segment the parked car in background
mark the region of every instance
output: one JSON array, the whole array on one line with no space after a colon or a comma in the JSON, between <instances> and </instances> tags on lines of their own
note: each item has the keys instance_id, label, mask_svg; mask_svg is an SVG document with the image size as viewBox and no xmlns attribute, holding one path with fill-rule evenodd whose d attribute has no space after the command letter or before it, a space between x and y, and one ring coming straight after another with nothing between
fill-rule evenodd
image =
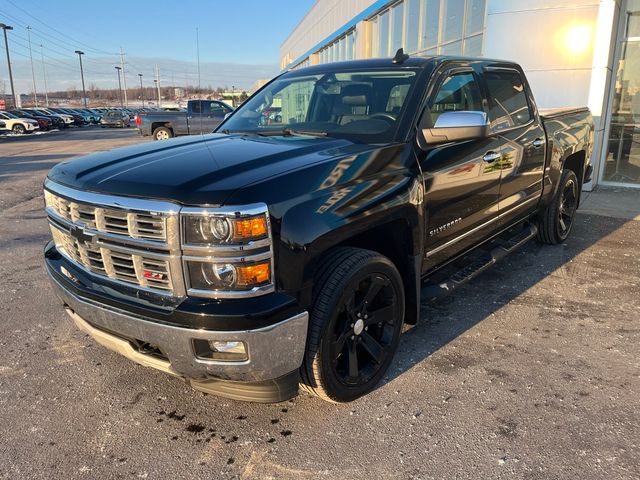
<instances>
[{"instance_id":1,"label":"parked car in background","mask_svg":"<svg viewBox=\"0 0 640 480\"><path fill-rule=\"evenodd\" d=\"M74 117L71 115L54 111L53 109L42 107L38 109L30 108L28 110L37 112L41 112L50 115L56 116L60 118L64 123L64 128L74 125Z\"/></svg>"},{"instance_id":2,"label":"parked car in background","mask_svg":"<svg viewBox=\"0 0 640 480\"><path fill-rule=\"evenodd\" d=\"M37 121L39 126L40 131L46 131L50 130L51 126L51 121L49 117L39 116L33 113L20 110L11 110L8 112L19 117L28 118L32 119Z\"/></svg>"},{"instance_id":3,"label":"parked car in background","mask_svg":"<svg viewBox=\"0 0 640 480\"><path fill-rule=\"evenodd\" d=\"M105 113L100 120L100 124L102 128L109 127L117 127L124 128L130 126L130 119L129 115L122 111L116 110L114 111L110 111Z\"/></svg>"},{"instance_id":4,"label":"parked car in background","mask_svg":"<svg viewBox=\"0 0 640 480\"><path fill-rule=\"evenodd\" d=\"M39 130L39 126L37 121L31 118L21 117L17 116L5 111L0 111L0 119L4 121L7 128L16 134L32 133Z\"/></svg>"},{"instance_id":5,"label":"parked car in background","mask_svg":"<svg viewBox=\"0 0 640 480\"><path fill-rule=\"evenodd\" d=\"M71 109L66 109L69 111L75 114L76 114L80 115L83 119L83 123L86 124L90 124L94 123L95 119L95 116L91 113L83 109L79 108L75 108Z\"/></svg>"},{"instance_id":6,"label":"parked car in background","mask_svg":"<svg viewBox=\"0 0 640 480\"><path fill-rule=\"evenodd\" d=\"M51 115L36 109L27 109L24 108L20 109L16 109L15 112L20 112L22 115L29 116L29 115L35 118L45 118L49 121L50 129L63 129L65 125L63 119L57 115Z\"/></svg>"},{"instance_id":7,"label":"parked car in background","mask_svg":"<svg viewBox=\"0 0 640 480\"><path fill-rule=\"evenodd\" d=\"M4 121L0 120L0 133L5 133L9 130L6 129L6 123Z\"/></svg>"},{"instance_id":8,"label":"parked car in background","mask_svg":"<svg viewBox=\"0 0 640 480\"><path fill-rule=\"evenodd\" d=\"M197 135L205 133L210 133L234 110L224 103L216 100L188 100L187 111L143 112L137 115L135 119L139 132L144 136L152 135L155 140L163 140L183 135Z\"/></svg>"},{"instance_id":9,"label":"parked car in background","mask_svg":"<svg viewBox=\"0 0 640 480\"><path fill-rule=\"evenodd\" d=\"M51 110L57 113L68 115L73 119L73 125L78 127L82 126L86 123L84 117L78 113L75 113L70 110L62 108L57 107L53 108L52 106Z\"/></svg>"}]
</instances>

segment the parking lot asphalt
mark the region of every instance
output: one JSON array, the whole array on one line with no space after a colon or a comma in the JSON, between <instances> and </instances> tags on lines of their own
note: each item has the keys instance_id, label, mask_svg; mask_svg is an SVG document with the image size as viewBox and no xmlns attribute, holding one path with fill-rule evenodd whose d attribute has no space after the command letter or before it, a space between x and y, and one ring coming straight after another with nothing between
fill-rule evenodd
<instances>
[{"instance_id":1,"label":"parking lot asphalt","mask_svg":"<svg viewBox=\"0 0 640 480\"><path fill-rule=\"evenodd\" d=\"M532 243L441 302L424 305L421 322L403 334L399 353L382 385L373 394L347 405L332 405L304 395L283 404L265 405L236 402L194 392L178 379L135 364L103 348L75 328L50 290L43 266L42 247L49 237L40 186L50 166L95 151L144 141L134 131L87 128L56 133L40 138L0 138L0 294L2 301L0 340L0 479L89 478L223 478L376 479L521 478L640 479L640 221L597 214L597 209L579 214L571 239L557 248Z\"/></svg>"}]
</instances>

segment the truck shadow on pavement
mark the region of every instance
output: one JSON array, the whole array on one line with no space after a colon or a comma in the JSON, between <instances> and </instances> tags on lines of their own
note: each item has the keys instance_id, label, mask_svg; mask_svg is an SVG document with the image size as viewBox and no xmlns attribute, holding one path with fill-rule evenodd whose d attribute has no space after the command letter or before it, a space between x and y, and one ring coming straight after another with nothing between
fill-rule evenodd
<instances>
[{"instance_id":1,"label":"truck shadow on pavement","mask_svg":"<svg viewBox=\"0 0 640 480\"><path fill-rule=\"evenodd\" d=\"M579 284L584 285L596 280L599 273L592 261L569 263L575 258L624 225L626 220L578 213L571 237L564 244L555 246L541 245L533 241L517 252L507 257L486 272L454 292L449 296L433 302L423 302L420 321L402 334L399 347L389 371L377 388L382 387L429 358L440 349L494 314L522 295L535 285L550 276L559 277L569 292ZM438 371L444 372L458 368L465 368L470 359L462 354L431 361ZM551 303L558 304L565 303L573 307L576 302L559 292L553 292L546 298L536 297L533 301L522 300L535 306L547 306Z\"/></svg>"}]
</instances>

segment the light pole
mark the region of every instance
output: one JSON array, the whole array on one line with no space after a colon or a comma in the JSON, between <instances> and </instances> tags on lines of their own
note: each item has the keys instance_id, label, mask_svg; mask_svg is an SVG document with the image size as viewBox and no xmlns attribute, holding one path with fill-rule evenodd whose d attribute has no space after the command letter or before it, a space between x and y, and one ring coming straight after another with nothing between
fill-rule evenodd
<instances>
[{"instance_id":1,"label":"light pole","mask_svg":"<svg viewBox=\"0 0 640 480\"><path fill-rule=\"evenodd\" d=\"M33 87L35 106L38 107L38 101L36 85L34 68L32 51L30 35L30 30L31 32L32 27L28 26L26 28L28 35L28 41L30 61L31 65L32 77Z\"/></svg>"},{"instance_id":2,"label":"light pole","mask_svg":"<svg viewBox=\"0 0 640 480\"><path fill-rule=\"evenodd\" d=\"M145 106L144 95L143 82L142 80L143 74L139 73L138 75L140 80L141 95L142 103L142 107L144 110Z\"/></svg>"},{"instance_id":3,"label":"light pole","mask_svg":"<svg viewBox=\"0 0 640 480\"><path fill-rule=\"evenodd\" d=\"M196 33L197 53L197 62L198 82L198 94L200 94L201 85L200 66L199 44L199 30L197 26L196 28Z\"/></svg>"},{"instance_id":4,"label":"light pole","mask_svg":"<svg viewBox=\"0 0 640 480\"><path fill-rule=\"evenodd\" d=\"M8 67L9 76L12 95L14 106L14 108L17 108L17 105L12 72L9 49L8 45L7 30L13 30L13 27L0 22L0 28L3 29L5 45Z\"/></svg>"},{"instance_id":5,"label":"light pole","mask_svg":"<svg viewBox=\"0 0 640 480\"><path fill-rule=\"evenodd\" d=\"M78 54L79 58L80 67L81 73L82 85L83 97L84 107L87 108L87 101L85 88L85 84L83 70L82 56L85 53L79 50L76 50L75 53Z\"/></svg>"},{"instance_id":6,"label":"light pole","mask_svg":"<svg viewBox=\"0 0 640 480\"><path fill-rule=\"evenodd\" d=\"M44 81L45 89L45 96L46 106L49 107L48 90L47 79L45 63L44 61L43 46L44 45L40 44L41 52L41 60L42 64Z\"/></svg>"},{"instance_id":7,"label":"light pole","mask_svg":"<svg viewBox=\"0 0 640 480\"><path fill-rule=\"evenodd\" d=\"M160 91L160 87L159 83L157 79L154 79L154 83L156 84L157 93L158 97L157 106L160 107L161 100Z\"/></svg>"},{"instance_id":8,"label":"light pole","mask_svg":"<svg viewBox=\"0 0 640 480\"><path fill-rule=\"evenodd\" d=\"M115 68L117 71L118 79L119 91L119 95L120 99L121 107L124 108L124 106L122 98L122 91L121 80L120 75L121 67L117 66L115 66Z\"/></svg>"}]
</instances>

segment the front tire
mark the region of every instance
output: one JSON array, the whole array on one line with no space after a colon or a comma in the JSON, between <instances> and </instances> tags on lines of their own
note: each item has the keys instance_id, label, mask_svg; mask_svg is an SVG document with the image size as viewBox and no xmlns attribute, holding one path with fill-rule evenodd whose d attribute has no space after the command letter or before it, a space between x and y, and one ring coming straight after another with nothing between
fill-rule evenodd
<instances>
[{"instance_id":1,"label":"front tire","mask_svg":"<svg viewBox=\"0 0 640 480\"><path fill-rule=\"evenodd\" d=\"M12 129L13 133L16 134L22 135L26 133L26 128L21 124L15 124Z\"/></svg>"},{"instance_id":2,"label":"front tire","mask_svg":"<svg viewBox=\"0 0 640 480\"><path fill-rule=\"evenodd\" d=\"M538 233L537 238L539 242L553 245L562 243L567 239L572 230L578 205L579 193L580 184L574 172L570 170L565 170L561 175L559 187L551 203L542 214L540 221L538 223Z\"/></svg>"},{"instance_id":3,"label":"front tire","mask_svg":"<svg viewBox=\"0 0 640 480\"><path fill-rule=\"evenodd\" d=\"M303 387L312 394L330 402L338 403L352 401L372 391L382 378L388 369L398 345L404 317L404 290L400 275L394 264L387 258L375 252L356 248L338 248L329 253L322 261L324 267L317 276L314 288L314 303L310 318L308 340L301 372Z\"/></svg>"},{"instance_id":4,"label":"front tire","mask_svg":"<svg viewBox=\"0 0 640 480\"><path fill-rule=\"evenodd\" d=\"M159 127L154 130L153 135L154 140L165 140L169 139L173 137L173 133L169 128L163 127Z\"/></svg>"}]
</instances>

